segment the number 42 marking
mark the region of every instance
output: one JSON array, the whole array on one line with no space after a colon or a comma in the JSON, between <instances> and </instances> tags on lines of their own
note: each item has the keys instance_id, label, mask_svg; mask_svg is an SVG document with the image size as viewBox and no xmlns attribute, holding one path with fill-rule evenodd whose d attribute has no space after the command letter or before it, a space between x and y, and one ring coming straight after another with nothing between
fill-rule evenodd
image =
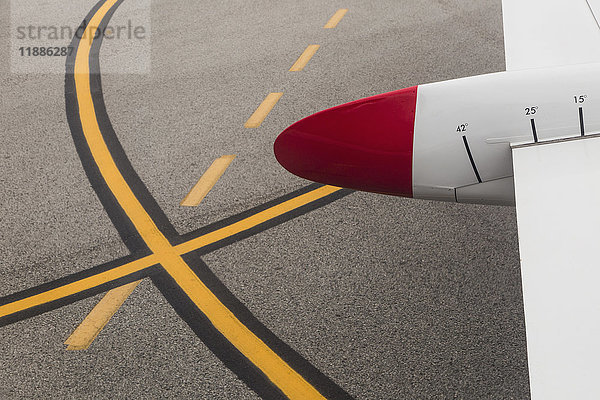
<instances>
[{"instance_id":1,"label":"number 42 marking","mask_svg":"<svg viewBox=\"0 0 600 400\"><path fill-rule=\"evenodd\" d=\"M461 124L457 126L456 132L465 132L467 131L468 123L463 123L465 124Z\"/></svg>"}]
</instances>

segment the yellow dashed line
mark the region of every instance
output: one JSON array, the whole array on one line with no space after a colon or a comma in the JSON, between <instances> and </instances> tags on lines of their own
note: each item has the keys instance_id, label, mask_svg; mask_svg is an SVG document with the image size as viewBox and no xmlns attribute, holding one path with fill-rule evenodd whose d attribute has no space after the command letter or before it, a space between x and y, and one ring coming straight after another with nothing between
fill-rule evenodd
<instances>
[{"instance_id":1,"label":"yellow dashed line","mask_svg":"<svg viewBox=\"0 0 600 400\"><path fill-rule=\"evenodd\" d=\"M329 20L324 27L326 29L334 29L344 16L347 13L348 9L340 9L336 11L336 12Z\"/></svg>"},{"instance_id":2,"label":"yellow dashed line","mask_svg":"<svg viewBox=\"0 0 600 400\"><path fill-rule=\"evenodd\" d=\"M298 71L302 71L309 61L314 55L320 46L318 45L309 45L292 66L289 71L293 72Z\"/></svg>"},{"instance_id":3,"label":"yellow dashed line","mask_svg":"<svg viewBox=\"0 0 600 400\"><path fill-rule=\"evenodd\" d=\"M236 156L234 155L224 155L214 161L211 165L198 181L196 184L181 202L180 205L191 207L198 206L203 199L208 193L220 178Z\"/></svg>"},{"instance_id":4,"label":"yellow dashed line","mask_svg":"<svg viewBox=\"0 0 600 400\"><path fill-rule=\"evenodd\" d=\"M64 343L68 345L67 350L83 350L87 349L107 323L141 281L136 281L113 289L108 292L92 310L83 321L69 337Z\"/></svg>"},{"instance_id":5,"label":"yellow dashed line","mask_svg":"<svg viewBox=\"0 0 600 400\"><path fill-rule=\"evenodd\" d=\"M283 94L282 92L278 92L274 93L270 93L263 101L256 110L250 117L245 124L245 128L256 128L260 126L266 117L275 105L279 100Z\"/></svg>"}]
</instances>

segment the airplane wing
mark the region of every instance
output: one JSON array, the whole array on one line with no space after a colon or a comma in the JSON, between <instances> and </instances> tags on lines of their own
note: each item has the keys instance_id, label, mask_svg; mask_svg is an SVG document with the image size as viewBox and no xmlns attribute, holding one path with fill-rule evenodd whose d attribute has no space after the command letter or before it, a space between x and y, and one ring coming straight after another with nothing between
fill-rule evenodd
<instances>
[{"instance_id":1,"label":"airplane wing","mask_svg":"<svg viewBox=\"0 0 600 400\"><path fill-rule=\"evenodd\" d=\"M598 378L600 352L600 135L591 136L513 147L513 164L525 315L531 391L532 399L600 399L600 382Z\"/></svg>"},{"instance_id":2,"label":"airplane wing","mask_svg":"<svg viewBox=\"0 0 600 400\"><path fill-rule=\"evenodd\" d=\"M512 151L518 228L531 393L533 399L600 399L600 384L598 380L600 352L600 136L596 135L513 147ZM503 11L506 65L507 70L516 70L600 62L600 0L503 0Z\"/></svg>"},{"instance_id":3,"label":"airplane wing","mask_svg":"<svg viewBox=\"0 0 600 400\"><path fill-rule=\"evenodd\" d=\"M506 65L506 70L514 70L600 62L600 0L503 0L503 15Z\"/></svg>"}]
</instances>

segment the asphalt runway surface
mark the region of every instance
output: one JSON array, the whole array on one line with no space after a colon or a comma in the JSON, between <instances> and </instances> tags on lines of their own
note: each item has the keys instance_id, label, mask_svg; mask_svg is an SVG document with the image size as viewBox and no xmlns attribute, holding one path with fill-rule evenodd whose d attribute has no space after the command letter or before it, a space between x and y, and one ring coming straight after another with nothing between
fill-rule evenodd
<instances>
[{"instance_id":1,"label":"asphalt runway surface","mask_svg":"<svg viewBox=\"0 0 600 400\"><path fill-rule=\"evenodd\" d=\"M127 72L143 61L117 56L126 42L103 40L100 55L101 79L103 97L113 129L131 165L179 236L270 202L311 184L286 172L276 161L271 147L278 133L297 120L322 109L367 96L418 84L504 70L501 1L425 0L363 2L357 0L224 2L176 0L151 2L150 68L142 73ZM202 253L201 260L255 319L317 371L323 385L358 399L528 399L529 393L515 208L442 203L355 192L345 194ZM99 291L41 314L33 313L0 328L0 398L169 398L250 399L269 396L248 377L242 379L216 345L194 329L194 315L184 318L152 278L145 277L86 351L66 350L65 341L104 295ZM66 113L65 73L16 73L11 70L12 47L1 46L1 82L0 204L3 229L0 235L0 298L127 257L131 252L100 202L78 155ZM229 153L237 156L199 207L180 207L180 202L215 159ZM62 5L60 22L77 27L97 2L84 0ZM244 128L245 122L271 92L284 93L258 128ZM9 43L14 27L8 0L0 1L0 41ZM313 43L321 46L301 72L288 71L305 48ZM126 22L135 9L125 0L112 15L113 23ZM338 8L349 10L334 29L322 29Z\"/></svg>"}]
</instances>

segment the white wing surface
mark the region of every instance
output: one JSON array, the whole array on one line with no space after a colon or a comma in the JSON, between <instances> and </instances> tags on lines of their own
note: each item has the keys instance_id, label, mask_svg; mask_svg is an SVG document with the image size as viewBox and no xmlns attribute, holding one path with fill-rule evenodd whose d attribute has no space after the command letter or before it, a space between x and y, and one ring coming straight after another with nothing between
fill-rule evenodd
<instances>
[{"instance_id":1,"label":"white wing surface","mask_svg":"<svg viewBox=\"0 0 600 400\"><path fill-rule=\"evenodd\" d=\"M595 136L513 148L514 175L528 353L532 399L600 399L600 156L600 136Z\"/></svg>"},{"instance_id":2,"label":"white wing surface","mask_svg":"<svg viewBox=\"0 0 600 400\"><path fill-rule=\"evenodd\" d=\"M503 0L503 14L506 66L506 70L514 70L600 62L600 30L598 22L600 18L600 0Z\"/></svg>"}]
</instances>

